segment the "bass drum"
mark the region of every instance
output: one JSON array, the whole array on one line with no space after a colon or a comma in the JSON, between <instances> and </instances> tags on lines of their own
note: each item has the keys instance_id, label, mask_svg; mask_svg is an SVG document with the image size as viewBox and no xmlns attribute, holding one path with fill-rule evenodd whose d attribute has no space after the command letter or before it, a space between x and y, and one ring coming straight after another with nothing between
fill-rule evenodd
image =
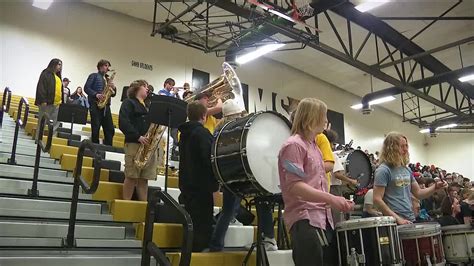
<instances>
[{"instance_id":1,"label":"bass drum","mask_svg":"<svg viewBox=\"0 0 474 266\"><path fill-rule=\"evenodd\" d=\"M372 181L373 169L369 158L363 151L357 150L352 151L347 153L343 152L339 153L338 156L341 160L342 164L345 168L347 175L357 180L359 184L359 188L364 188L369 186Z\"/></svg>"},{"instance_id":2,"label":"bass drum","mask_svg":"<svg viewBox=\"0 0 474 266\"><path fill-rule=\"evenodd\" d=\"M230 191L242 197L259 196L265 196L280 193L278 166L278 156L280 149L283 144L290 136L290 123L283 115L270 111L262 111L230 122L224 125L219 131L212 148L212 164L215 175L220 183Z\"/></svg>"}]
</instances>

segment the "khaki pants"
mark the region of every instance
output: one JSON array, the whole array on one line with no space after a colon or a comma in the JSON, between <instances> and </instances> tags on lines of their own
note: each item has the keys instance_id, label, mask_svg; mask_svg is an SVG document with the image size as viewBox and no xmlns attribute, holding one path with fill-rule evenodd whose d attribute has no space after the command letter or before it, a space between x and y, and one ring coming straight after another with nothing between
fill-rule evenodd
<instances>
[{"instance_id":1,"label":"khaki pants","mask_svg":"<svg viewBox=\"0 0 474 266\"><path fill-rule=\"evenodd\" d=\"M143 169L139 169L135 166L134 159L141 144L137 143L125 143L124 149L125 151L125 168L124 172L126 178L136 179L140 178L150 180L156 180L157 176L157 154L156 149L153 155L149 158L149 162L147 164Z\"/></svg>"},{"instance_id":2,"label":"khaki pants","mask_svg":"<svg viewBox=\"0 0 474 266\"><path fill-rule=\"evenodd\" d=\"M48 114L49 118L53 121L53 135L57 130L59 126L59 122L57 120L59 106L51 105L45 105L47 106L40 105L39 107L38 120L38 126L36 132L35 139L38 140L39 132L39 127L41 120L44 115L44 114ZM45 124L45 129L46 131L47 127Z\"/></svg>"}]
</instances>

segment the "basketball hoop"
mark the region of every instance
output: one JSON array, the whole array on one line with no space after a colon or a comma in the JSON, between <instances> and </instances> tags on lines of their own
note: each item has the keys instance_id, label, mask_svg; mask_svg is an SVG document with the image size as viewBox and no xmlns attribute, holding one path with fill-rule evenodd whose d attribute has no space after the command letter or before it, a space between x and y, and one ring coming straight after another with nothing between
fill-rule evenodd
<instances>
[{"instance_id":1,"label":"basketball hoop","mask_svg":"<svg viewBox=\"0 0 474 266\"><path fill-rule=\"evenodd\" d=\"M292 0L292 7L294 11L292 17L296 20L300 21L303 19L301 18L309 17L313 16L314 12L314 7L313 9L310 5L310 1L308 0Z\"/></svg>"}]
</instances>

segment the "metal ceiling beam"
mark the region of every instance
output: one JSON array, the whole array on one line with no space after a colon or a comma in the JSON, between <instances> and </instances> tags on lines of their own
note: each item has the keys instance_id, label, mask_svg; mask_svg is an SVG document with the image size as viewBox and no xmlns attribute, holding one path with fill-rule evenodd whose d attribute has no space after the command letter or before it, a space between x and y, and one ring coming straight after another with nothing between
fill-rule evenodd
<instances>
[{"instance_id":1,"label":"metal ceiling beam","mask_svg":"<svg viewBox=\"0 0 474 266\"><path fill-rule=\"evenodd\" d=\"M438 19L436 20L451 21L457 21L474 20L474 17L472 16L453 16L451 17L440 17L442 18L436 17L378 17L379 19L384 20L433 20Z\"/></svg>"},{"instance_id":2,"label":"metal ceiling beam","mask_svg":"<svg viewBox=\"0 0 474 266\"><path fill-rule=\"evenodd\" d=\"M397 31L389 25L378 18L368 13L362 13L355 9L353 3L347 2L330 9L332 11L380 37L388 43L402 52L407 55L410 56L425 52L425 50L406 37L401 33ZM450 69L434 57L430 55L426 55L415 59L418 63L430 71L436 74L442 73L450 71ZM458 81L453 81L452 84L464 94L469 96L472 99L474 99L474 86L462 83Z\"/></svg>"},{"instance_id":3,"label":"metal ceiling beam","mask_svg":"<svg viewBox=\"0 0 474 266\"><path fill-rule=\"evenodd\" d=\"M335 58L352 66L372 75L377 78L383 81L387 82L391 84L415 95L426 101L438 106L443 109L447 111L451 112L457 115L463 116L464 114L455 108L419 91L418 89L410 86L391 76L360 61L356 60L337 50L325 44L321 43L318 44L310 41L307 45L330 56ZM270 24L274 27L278 29L279 33L283 34L291 38L298 39L301 33L297 30L292 28L284 28L277 25Z\"/></svg>"},{"instance_id":4,"label":"metal ceiling beam","mask_svg":"<svg viewBox=\"0 0 474 266\"><path fill-rule=\"evenodd\" d=\"M402 88L406 91L411 93L443 109L459 116L463 116L464 114L455 108L436 99L422 92L383 72L382 71L360 61L356 60L337 50L329 46L322 43L317 43L309 37L306 41L301 39L305 37L300 30L285 26L271 23L267 23L270 27L275 29L277 32L295 40L301 40L308 46L319 51L372 75L381 80L389 83L397 87ZM215 3L216 6L226 11L248 19L256 16L256 13L249 9L242 7L227 0L220 0ZM336 6L336 9L347 6L347 3ZM423 48L417 47L419 48L418 52L423 52ZM349 5L355 10L353 4ZM348 11L343 8L342 11ZM396 32L392 27L391 30Z\"/></svg>"},{"instance_id":5,"label":"metal ceiling beam","mask_svg":"<svg viewBox=\"0 0 474 266\"><path fill-rule=\"evenodd\" d=\"M414 59L418 58L435 53L441 51L457 46L470 42L474 41L474 36L470 37L443 45L436 48L431 49L421 53L406 57L403 58L389 63L379 65L377 66L381 69L408 61Z\"/></svg>"}]
</instances>

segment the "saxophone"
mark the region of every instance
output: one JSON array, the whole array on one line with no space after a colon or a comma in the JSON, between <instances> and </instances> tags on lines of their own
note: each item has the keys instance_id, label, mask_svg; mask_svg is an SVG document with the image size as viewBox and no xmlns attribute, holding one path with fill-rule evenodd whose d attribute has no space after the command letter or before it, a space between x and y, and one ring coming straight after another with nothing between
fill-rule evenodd
<instances>
[{"instance_id":1,"label":"saxophone","mask_svg":"<svg viewBox=\"0 0 474 266\"><path fill-rule=\"evenodd\" d=\"M103 109L107 104L112 96L113 95L115 94L115 91L113 87L109 85L110 81L113 81L116 73L115 70L111 70L112 73L110 77L106 74L104 78L105 78L105 86L102 92L103 97L104 96L102 100L98 100L97 103L97 105L99 109Z\"/></svg>"},{"instance_id":2,"label":"saxophone","mask_svg":"<svg viewBox=\"0 0 474 266\"><path fill-rule=\"evenodd\" d=\"M135 165L138 169L142 169L147 166L148 162L155 152L160 142L165 131L166 127L155 124L152 123L149 128L145 136L145 137L149 139L149 144L141 144L134 158Z\"/></svg>"}]
</instances>

